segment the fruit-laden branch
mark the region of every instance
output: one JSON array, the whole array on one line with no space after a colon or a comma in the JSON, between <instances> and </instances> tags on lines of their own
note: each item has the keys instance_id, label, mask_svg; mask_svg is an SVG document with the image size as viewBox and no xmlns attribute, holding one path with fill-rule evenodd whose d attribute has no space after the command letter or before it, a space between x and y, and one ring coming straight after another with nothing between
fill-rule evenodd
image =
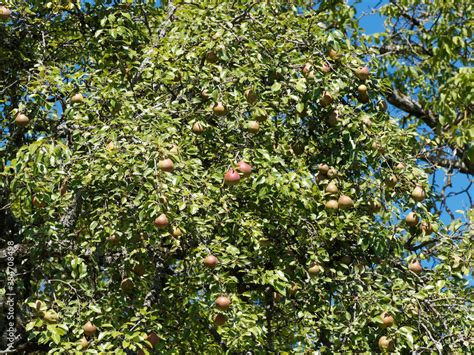
<instances>
[{"instance_id":1,"label":"fruit-laden branch","mask_svg":"<svg viewBox=\"0 0 474 355\"><path fill-rule=\"evenodd\" d=\"M388 96L387 94L387 99L392 105L405 112L420 119L432 129L435 130L440 125L438 116L430 110L425 109L421 104L410 97L397 90L392 90ZM466 152L452 148L457 158L456 160L435 158L436 157L430 157L431 161L440 166L445 167L450 169L455 168L459 169L462 173L474 174L474 163L468 161Z\"/></svg>"}]
</instances>

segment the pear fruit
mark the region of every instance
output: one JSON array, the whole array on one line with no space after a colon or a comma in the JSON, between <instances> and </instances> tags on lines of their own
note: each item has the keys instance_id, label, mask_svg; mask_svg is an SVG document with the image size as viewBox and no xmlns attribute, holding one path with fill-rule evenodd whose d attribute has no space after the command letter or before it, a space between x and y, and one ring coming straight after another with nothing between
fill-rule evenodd
<instances>
[{"instance_id":1,"label":"pear fruit","mask_svg":"<svg viewBox=\"0 0 474 355\"><path fill-rule=\"evenodd\" d=\"M257 94L256 93L253 89L247 89L244 93L244 97L245 97L248 103L252 105L255 104L258 98Z\"/></svg>"},{"instance_id":2,"label":"pear fruit","mask_svg":"<svg viewBox=\"0 0 474 355\"><path fill-rule=\"evenodd\" d=\"M416 186L412 192L411 196L415 201L420 202L424 200L425 198L425 193L422 186L420 185L416 185Z\"/></svg>"},{"instance_id":3,"label":"pear fruit","mask_svg":"<svg viewBox=\"0 0 474 355\"><path fill-rule=\"evenodd\" d=\"M215 300L215 304L218 309L223 311L228 310L231 304L231 299L226 296L220 296Z\"/></svg>"},{"instance_id":4,"label":"pear fruit","mask_svg":"<svg viewBox=\"0 0 474 355\"><path fill-rule=\"evenodd\" d=\"M370 73L369 68L365 66L365 67L360 68L355 71L355 73L356 77L363 81L367 80L369 77Z\"/></svg>"},{"instance_id":5,"label":"pear fruit","mask_svg":"<svg viewBox=\"0 0 474 355\"><path fill-rule=\"evenodd\" d=\"M158 162L158 166L161 171L168 172L172 172L174 169L174 164L172 160L168 158L167 159L161 160Z\"/></svg>"},{"instance_id":6,"label":"pear fruit","mask_svg":"<svg viewBox=\"0 0 474 355\"><path fill-rule=\"evenodd\" d=\"M0 19L3 20L7 20L11 17L12 11L8 8L4 6L0 6Z\"/></svg>"},{"instance_id":7,"label":"pear fruit","mask_svg":"<svg viewBox=\"0 0 474 355\"><path fill-rule=\"evenodd\" d=\"M16 125L20 127L24 127L28 126L29 122L29 118L24 114L21 113L16 116L15 121Z\"/></svg>"},{"instance_id":8,"label":"pear fruit","mask_svg":"<svg viewBox=\"0 0 474 355\"><path fill-rule=\"evenodd\" d=\"M96 333L97 329L97 328L92 322L88 321L87 322L83 327L84 334L87 336L92 336Z\"/></svg>"},{"instance_id":9,"label":"pear fruit","mask_svg":"<svg viewBox=\"0 0 474 355\"><path fill-rule=\"evenodd\" d=\"M421 274L423 270L421 263L417 260L413 260L415 261L410 262L408 266L408 269L416 274Z\"/></svg>"},{"instance_id":10,"label":"pear fruit","mask_svg":"<svg viewBox=\"0 0 474 355\"><path fill-rule=\"evenodd\" d=\"M240 180L240 175L232 168L231 168L225 173L224 178L224 184L228 186L232 186L238 184Z\"/></svg>"},{"instance_id":11,"label":"pear fruit","mask_svg":"<svg viewBox=\"0 0 474 355\"><path fill-rule=\"evenodd\" d=\"M260 126L259 122L257 121L248 121L247 124L247 131L250 133L255 134L259 132Z\"/></svg>"},{"instance_id":12,"label":"pear fruit","mask_svg":"<svg viewBox=\"0 0 474 355\"><path fill-rule=\"evenodd\" d=\"M426 235L430 235L434 232L432 224L428 222L424 222L424 220L421 224L421 228L424 234Z\"/></svg>"},{"instance_id":13,"label":"pear fruit","mask_svg":"<svg viewBox=\"0 0 474 355\"><path fill-rule=\"evenodd\" d=\"M216 53L217 52L212 51L208 51L205 56L206 61L212 64L216 63L218 61L218 57Z\"/></svg>"},{"instance_id":14,"label":"pear fruit","mask_svg":"<svg viewBox=\"0 0 474 355\"><path fill-rule=\"evenodd\" d=\"M89 342L86 337L82 337L81 341L80 342L80 343L82 350L86 350L89 346Z\"/></svg>"},{"instance_id":15,"label":"pear fruit","mask_svg":"<svg viewBox=\"0 0 474 355\"><path fill-rule=\"evenodd\" d=\"M398 179L396 175L391 175L385 182L387 186L387 187L392 188L398 183Z\"/></svg>"},{"instance_id":16,"label":"pear fruit","mask_svg":"<svg viewBox=\"0 0 474 355\"><path fill-rule=\"evenodd\" d=\"M417 225L419 220L419 219L416 213L415 212L411 212L406 216L405 220L406 224L410 227L413 227Z\"/></svg>"},{"instance_id":17,"label":"pear fruit","mask_svg":"<svg viewBox=\"0 0 474 355\"><path fill-rule=\"evenodd\" d=\"M172 236L176 238L177 238L181 237L183 233L182 234L182 230L178 227L173 227L171 233Z\"/></svg>"},{"instance_id":18,"label":"pear fruit","mask_svg":"<svg viewBox=\"0 0 474 355\"><path fill-rule=\"evenodd\" d=\"M323 63L320 68L321 71L325 74L326 74L330 73L331 69L329 65L327 63Z\"/></svg>"},{"instance_id":19,"label":"pear fruit","mask_svg":"<svg viewBox=\"0 0 474 355\"><path fill-rule=\"evenodd\" d=\"M341 195L338 200L338 207L341 209L349 209L353 207L354 206L354 202L353 201L350 197L345 195Z\"/></svg>"},{"instance_id":20,"label":"pear fruit","mask_svg":"<svg viewBox=\"0 0 474 355\"><path fill-rule=\"evenodd\" d=\"M335 183L331 181L326 187L325 191L330 194L337 194L339 190L338 189Z\"/></svg>"},{"instance_id":21,"label":"pear fruit","mask_svg":"<svg viewBox=\"0 0 474 355\"><path fill-rule=\"evenodd\" d=\"M325 206L326 210L337 210L339 208L337 200L330 200L326 202Z\"/></svg>"},{"instance_id":22,"label":"pear fruit","mask_svg":"<svg viewBox=\"0 0 474 355\"><path fill-rule=\"evenodd\" d=\"M322 175L327 175L328 172L330 168L327 164L319 164L318 169L319 173L324 174Z\"/></svg>"},{"instance_id":23,"label":"pear fruit","mask_svg":"<svg viewBox=\"0 0 474 355\"><path fill-rule=\"evenodd\" d=\"M216 314L213 320L213 324L217 327L221 326L225 324L227 320L227 317L224 315L220 313L219 313L217 314Z\"/></svg>"},{"instance_id":24,"label":"pear fruit","mask_svg":"<svg viewBox=\"0 0 474 355\"><path fill-rule=\"evenodd\" d=\"M237 170L241 172L245 178L251 175L252 171L252 167L247 163L243 161L240 161L237 165Z\"/></svg>"},{"instance_id":25,"label":"pear fruit","mask_svg":"<svg viewBox=\"0 0 474 355\"><path fill-rule=\"evenodd\" d=\"M133 282L130 278L126 278L121 281L121 286L120 284L121 289L125 292L130 292L132 291L134 286Z\"/></svg>"},{"instance_id":26,"label":"pear fruit","mask_svg":"<svg viewBox=\"0 0 474 355\"><path fill-rule=\"evenodd\" d=\"M334 60L338 60L340 58L340 54L335 50L331 48L328 52L329 57Z\"/></svg>"},{"instance_id":27,"label":"pear fruit","mask_svg":"<svg viewBox=\"0 0 474 355\"><path fill-rule=\"evenodd\" d=\"M394 319L391 313L387 312L383 312L381 315L381 319L384 327L391 327L394 323Z\"/></svg>"},{"instance_id":28,"label":"pear fruit","mask_svg":"<svg viewBox=\"0 0 474 355\"><path fill-rule=\"evenodd\" d=\"M192 127L192 131L197 135L199 135L203 133L204 131L204 129L201 123L199 122L195 122Z\"/></svg>"},{"instance_id":29,"label":"pear fruit","mask_svg":"<svg viewBox=\"0 0 474 355\"><path fill-rule=\"evenodd\" d=\"M207 267L211 269L213 269L217 266L218 262L218 258L213 255L207 255L203 260L203 264Z\"/></svg>"},{"instance_id":30,"label":"pear fruit","mask_svg":"<svg viewBox=\"0 0 474 355\"><path fill-rule=\"evenodd\" d=\"M206 101L210 99L210 97L209 93L207 89L204 89L200 92L200 96L203 101Z\"/></svg>"},{"instance_id":31,"label":"pear fruit","mask_svg":"<svg viewBox=\"0 0 474 355\"><path fill-rule=\"evenodd\" d=\"M372 213L377 213L381 210L382 206L378 200L373 200L368 203L369 212L370 211Z\"/></svg>"},{"instance_id":32,"label":"pear fruit","mask_svg":"<svg viewBox=\"0 0 474 355\"><path fill-rule=\"evenodd\" d=\"M224 105L220 102L219 102L213 106L213 111L216 116L225 116L227 114L227 110Z\"/></svg>"},{"instance_id":33,"label":"pear fruit","mask_svg":"<svg viewBox=\"0 0 474 355\"><path fill-rule=\"evenodd\" d=\"M81 93L77 93L75 94L71 97L71 101L73 104L78 103L82 103L84 100L83 95Z\"/></svg>"},{"instance_id":34,"label":"pear fruit","mask_svg":"<svg viewBox=\"0 0 474 355\"><path fill-rule=\"evenodd\" d=\"M317 264L315 264L309 268L308 271L309 275L312 277L316 276L317 275L321 272L321 267Z\"/></svg>"},{"instance_id":35,"label":"pear fruit","mask_svg":"<svg viewBox=\"0 0 474 355\"><path fill-rule=\"evenodd\" d=\"M393 341L389 338L385 336L383 336L379 338L378 345L380 350L383 351L392 351L394 346Z\"/></svg>"},{"instance_id":36,"label":"pear fruit","mask_svg":"<svg viewBox=\"0 0 474 355\"><path fill-rule=\"evenodd\" d=\"M169 221L166 215L164 214L160 214L154 221L154 225L158 228L163 229L167 227L169 223Z\"/></svg>"},{"instance_id":37,"label":"pear fruit","mask_svg":"<svg viewBox=\"0 0 474 355\"><path fill-rule=\"evenodd\" d=\"M337 110L335 110L331 112L326 121L327 121L327 124L331 127L336 127L338 124L338 119L339 115Z\"/></svg>"},{"instance_id":38,"label":"pear fruit","mask_svg":"<svg viewBox=\"0 0 474 355\"><path fill-rule=\"evenodd\" d=\"M326 90L321 97L319 101L319 102L322 107L327 107L333 103L333 98L330 93L329 94Z\"/></svg>"}]
</instances>

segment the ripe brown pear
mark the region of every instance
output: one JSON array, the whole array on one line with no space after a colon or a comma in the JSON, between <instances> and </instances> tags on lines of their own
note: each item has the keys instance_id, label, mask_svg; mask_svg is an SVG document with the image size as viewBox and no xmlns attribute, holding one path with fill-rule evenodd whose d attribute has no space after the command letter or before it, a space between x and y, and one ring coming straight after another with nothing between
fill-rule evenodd
<instances>
[{"instance_id":1,"label":"ripe brown pear","mask_svg":"<svg viewBox=\"0 0 474 355\"><path fill-rule=\"evenodd\" d=\"M425 193L423 187L420 185L416 185L416 186L412 192L411 196L415 201L420 202L424 200L425 198Z\"/></svg>"},{"instance_id":2,"label":"ripe brown pear","mask_svg":"<svg viewBox=\"0 0 474 355\"><path fill-rule=\"evenodd\" d=\"M224 178L224 184L228 186L232 186L238 184L240 180L240 175L232 168L231 168L225 173Z\"/></svg>"},{"instance_id":3,"label":"ripe brown pear","mask_svg":"<svg viewBox=\"0 0 474 355\"><path fill-rule=\"evenodd\" d=\"M339 208L338 201L336 200L330 200L326 202L325 206L326 210L330 210L329 211L333 210L337 210Z\"/></svg>"},{"instance_id":4,"label":"ripe brown pear","mask_svg":"<svg viewBox=\"0 0 474 355\"><path fill-rule=\"evenodd\" d=\"M243 161L240 161L237 165L237 170L241 172L242 173L244 177L249 177L252 172L252 167L247 163Z\"/></svg>"},{"instance_id":5,"label":"ripe brown pear","mask_svg":"<svg viewBox=\"0 0 474 355\"><path fill-rule=\"evenodd\" d=\"M387 187L391 188L395 187L398 182L398 179L396 175L391 175L385 182L387 186Z\"/></svg>"},{"instance_id":6,"label":"ripe brown pear","mask_svg":"<svg viewBox=\"0 0 474 355\"><path fill-rule=\"evenodd\" d=\"M248 121L247 125L247 129L249 133L255 134L259 132L260 128L260 125L258 121Z\"/></svg>"},{"instance_id":7,"label":"ripe brown pear","mask_svg":"<svg viewBox=\"0 0 474 355\"><path fill-rule=\"evenodd\" d=\"M197 135L199 135L203 133L204 131L204 129L201 123L199 122L195 122L192 127L192 131Z\"/></svg>"},{"instance_id":8,"label":"ripe brown pear","mask_svg":"<svg viewBox=\"0 0 474 355\"><path fill-rule=\"evenodd\" d=\"M325 74L326 74L330 73L331 69L329 65L327 63L323 63L321 67L320 68L321 71Z\"/></svg>"},{"instance_id":9,"label":"ripe brown pear","mask_svg":"<svg viewBox=\"0 0 474 355\"><path fill-rule=\"evenodd\" d=\"M389 327L393 326L394 322L394 319L391 313L387 312L383 312L381 315L381 319L384 327Z\"/></svg>"},{"instance_id":10,"label":"ripe brown pear","mask_svg":"<svg viewBox=\"0 0 474 355\"><path fill-rule=\"evenodd\" d=\"M326 91L325 91L321 97L319 101L319 102L322 107L327 107L332 104L333 100L333 98L331 94Z\"/></svg>"},{"instance_id":11,"label":"ripe brown pear","mask_svg":"<svg viewBox=\"0 0 474 355\"><path fill-rule=\"evenodd\" d=\"M158 166L161 171L168 172L172 172L174 169L174 164L172 160L168 158L167 159L161 160L159 161Z\"/></svg>"},{"instance_id":12,"label":"ripe brown pear","mask_svg":"<svg viewBox=\"0 0 474 355\"><path fill-rule=\"evenodd\" d=\"M372 200L374 201L369 201L368 206L370 212L374 213L378 213L381 209L382 207L379 201L377 200Z\"/></svg>"},{"instance_id":13,"label":"ripe brown pear","mask_svg":"<svg viewBox=\"0 0 474 355\"><path fill-rule=\"evenodd\" d=\"M218 57L216 53L217 52L212 51L208 51L206 54L205 59L206 57L206 61L212 64L216 63L218 61Z\"/></svg>"},{"instance_id":14,"label":"ripe brown pear","mask_svg":"<svg viewBox=\"0 0 474 355\"><path fill-rule=\"evenodd\" d=\"M316 276L317 275L321 272L321 267L317 264L315 264L309 268L308 271L309 275L312 277Z\"/></svg>"},{"instance_id":15,"label":"ripe brown pear","mask_svg":"<svg viewBox=\"0 0 474 355\"><path fill-rule=\"evenodd\" d=\"M416 274L421 274L423 270L421 263L417 260L413 260L415 261L410 262L408 266L408 269Z\"/></svg>"},{"instance_id":16,"label":"ripe brown pear","mask_svg":"<svg viewBox=\"0 0 474 355\"><path fill-rule=\"evenodd\" d=\"M81 93L77 93L75 94L71 97L71 101L73 104L78 103L82 103L84 100L83 95Z\"/></svg>"},{"instance_id":17,"label":"ripe brown pear","mask_svg":"<svg viewBox=\"0 0 474 355\"><path fill-rule=\"evenodd\" d=\"M370 100L369 96L368 95L367 87L365 85L361 85L358 87L358 91L359 95L358 97L360 102L364 103L368 103Z\"/></svg>"},{"instance_id":18,"label":"ripe brown pear","mask_svg":"<svg viewBox=\"0 0 474 355\"><path fill-rule=\"evenodd\" d=\"M0 19L4 20L8 20L11 17L12 11L8 8L4 6L0 6Z\"/></svg>"},{"instance_id":19,"label":"ripe brown pear","mask_svg":"<svg viewBox=\"0 0 474 355\"><path fill-rule=\"evenodd\" d=\"M119 242L119 237L115 234L113 234L108 237L108 242L113 245L117 245Z\"/></svg>"},{"instance_id":20,"label":"ripe brown pear","mask_svg":"<svg viewBox=\"0 0 474 355\"><path fill-rule=\"evenodd\" d=\"M15 121L16 125L20 127L24 127L28 126L29 122L29 118L24 114L21 113L16 116Z\"/></svg>"},{"instance_id":21,"label":"ripe brown pear","mask_svg":"<svg viewBox=\"0 0 474 355\"><path fill-rule=\"evenodd\" d=\"M217 308L223 311L228 310L231 304L231 299L226 296L220 296L215 300L215 304Z\"/></svg>"},{"instance_id":22,"label":"ripe brown pear","mask_svg":"<svg viewBox=\"0 0 474 355\"><path fill-rule=\"evenodd\" d=\"M200 96L203 101L205 101L209 100L210 96L209 93L207 89L203 89L200 93Z\"/></svg>"},{"instance_id":23,"label":"ripe brown pear","mask_svg":"<svg viewBox=\"0 0 474 355\"><path fill-rule=\"evenodd\" d=\"M258 98L257 94L256 93L253 89L247 89L244 93L244 97L245 97L248 103L252 105L255 104Z\"/></svg>"},{"instance_id":24,"label":"ripe brown pear","mask_svg":"<svg viewBox=\"0 0 474 355\"><path fill-rule=\"evenodd\" d=\"M331 112L327 119L327 124L331 127L336 127L338 123L338 119L339 115L337 110L335 110Z\"/></svg>"},{"instance_id":25,"label":"ripe brown pear","mask_svg":"<svg viewBox=\"0 0 474 355\"><path fill-rule=\"evenodd\" d=\"M217 314L216 314L213 320L214 325L217 327L221 326L225 324L227 320L227 317L224 315L220 313L219 313Z\"/></svg>"},{"instance_id":26,"label":"ripe brown pear","mask_svg":"<svg viewBox=\"0 0 474 355\"><path fill-rule=\"evenodd\" d=\"M365 66L365 67L360 68L355 71L355 73L356 77L363 81L367 80L369 77L370 73L369 68Z\"/></svg>"},{"instance_id":27,"label":"ripe brown pear","mask_svg":"<svg viewBox=\"0 0 474 355\"><path fill-rule=\"evenodd\" d=\"M406 168L405 164L404 164L401 162L399 162L395 167L397 170L401 171L405 169Z\"/></svg>"},{"instance_id":28,"label":"ripe brown pear","mask_svg":"<svg viewBox=\"0 0 474 355\"><path fill-rule=\"evenodd\" d=\"M338 200L338 205L340 209L349 209L353 207L354 206L354 202L353 201L350 197L345 195L341 195Z\"/></svg>"},{"instance_id":29,"label":"ripe brown pear","mask_svg":"<svg viewBox=\"0 0 474 355\"><path fill-rule=\"evenodd\" d=\"M213 255L207 255L203 260L203 264L207 267L211 269L214 269L218 264L218 258Z\"/></svg>"},{"instance_id":30,"label":"ripe brown pear","mask_svg":"<svg viewBox=\"0 0 474 355\"><path fill-rule=\"evenodd\" d=\"M153 332L151 332L147 335L146 339L151 345L154 349L155 348L159 341L159 338L157 334Z\"/></svg>"},{"instance_id":31,"label":"ripe brown pear","mask_svg":"<svg viewBox=\"0 0 474 355\"><path fill-rule=\"evenodd\" d=\"M421 224L421 228L424 234L426 235L430 235L434 232L432 224L428 222L424 222L424 220Z\"/></svg>"},{"instance_id":32,"label":"ripe brown pear","mask_svg":"<svg viewBox=\"0 0 474 355\"><path fill-rule=\"evenodd\" d=\"M368 89L366 85L362 84L363 85L359 85L357 90L358 90L359 95L367 95L368 91Z\"/></svg>"},{"instance_id":33,"label":"ripe brown pear","mask_svg":"<svg viewBox=\"0 0 474 355\"><path fill-rule=\"evenodd\" d=\"M227 113L227 111L224 105L220 102L219 102L213 106L213 111L216 116L225 116Z\"/></svg>"},{"instance_id":34,"label":"ripe brown pear","mask_svg":"<svg viewBox=\"0 0 474 355\"><path fill-rule=\"evenodd\" d=\"M419 220L419 219L416 213L415 212L411 212L406 216L405 220L406 224L410 227L413 227L417 225Z\"/></svg>"},{"instance_id":35,"label":"ripe brown pear","mask_svg":"<svg viewBox=\"0 0 474 355\"><path fill-rule=\"evenodd\" d=\"M87 321L85 325L83 327L84 334L87 336L92 336L96 333L97 329L97 328L92 322L88 321Z\"/></svg>"},{"instance_id":36,"label":"ripe brown pear","mask_svg":"<svg viewBox=\"0 0 474 355\"><path fill-rule=\"evenodd\" d=\"M143 276L144 275L146 271L144 266L142 265L144 264L135 264L133 268L133 272L137 275L139 276Z\"/></svg>"},{"instance_id":37,"label":"ripe brown pear","mask_svg":"<svg viewBox=\"0 0 474 355\"><path fill-rule=\"evenodd\" d=\"M337 194L339 190L338 189L335 183L331 181L326 187L325 191L330 194Z\"/></svg>"},{"instance_id":38,"label":"ripe brown pear","mask_svg":"<svg viewBox=\"0 0 474 355\"><path fill-rule=\"evenodd\" d=\"M80 342L81 347L84 351L85 350L89 347L89 342L86 337L82 337L81 341Z\"/></svg>"},{"instance_id":39,"label":"ripe brown pear","mask_svg":"<svg viewBox=\"0 0 474 355\"><path fill-rule=\"evenodd\" d=\"M154 221L154 225L158 228L163 229L167 227L169 223L169 221L166 215L164 214L160 214Z\"/></svg>"},{"instance_id":40,"label":"ripe brown pear","mask_svg":"<svg viewBox=\"0 0 474 355\"><path fill-rule=\"evenodd\" d=\"M308 62L304 64L301 70L304 75L310 74L308 73L310 72L312 67L311 63L308 63Z\"/></svg>"},{"instance_id":41,"label":"ripe brown pear","mask_svg":"<svg viewBox=\"0 0 474 355\"><path fill-rule=\"evenodd\" d=\"M326 175L327 175L328 172L330 168L327 164L321 164L318 166L318 170L321 174Z\"/></svg>"},{"instance_id":42,"label":"ripe brown pear","mask_svg":"<svg viewBox=\"0 0 474 355\"><path fill-rule=\"evenodd\" d=\"M133 290L134 285L132 280L128 278L126 278L121 281L121 286L120 284L121 289L125 292L129 292Z\"/></svg>"},{"instance_id":43,"label":"ripe brown pear","mask_svg":"<svg viewBox=\"0 0 474 355\"><path fill-rule=\"evenodd\" d=\"M300 141L296 141L291 144L291 149L293 153L297 156L298 156L304 153L305 151L306 146L305 146L304 142Z\"/></svg>"},{"instance_id":44,"label":"ripe brown pear","mask_svg":"<svg viewBox=\"0 0 474 355\"><path fill-rule=\"evenodd\" d=\"M276 303L280 302L283 296L279 293L278 292L274 292L273 295L273 299L275 303Z\"/></svg>"},{"instance_id":45,"label":"ripe brown pear","mask_svg":"<svg viewBox=\"0 0 474 355\"><path fill-rule=\"evenodd\" d=\"M394 346L394 345L393 341L389 338L385 336L383 336L379 338L378 345L380 350L383 351L392 351Z\"/></svg>"}]
</instances>

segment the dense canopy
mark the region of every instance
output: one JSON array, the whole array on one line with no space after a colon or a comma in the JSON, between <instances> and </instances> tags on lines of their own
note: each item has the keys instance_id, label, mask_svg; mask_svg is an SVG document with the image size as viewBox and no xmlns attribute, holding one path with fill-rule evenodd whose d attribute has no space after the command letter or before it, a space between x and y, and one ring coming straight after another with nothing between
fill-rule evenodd
<instances>
[{"instance_id":1,"label":"dense canopy","mask_svg":"<svg viewBox=\"0 0 474 355\"><path fill-rule=\"evenodd\" d=\"M2 181L1 264L14 257L8 273L15 272L16 340L10 340L7 321L0 329L5 335L0 344L16 351L114 353L215 353L324 351L329 352L398 351L466 351L472 347L472 294L465 276L470 274L472 243L468 222L442 223L438 209L440 196L428 180L430 170L420 163L420 145L429 144L417 125L403 125L387 111L387 103L403 99L391 86L390 75L384 75L387 57L361 38L354 8L341 1L326 1L315 7L283 1L171 1L158 6L152 1L45 1L21 0L10 3L11 16L0 7L1 57ZM468 134L464 128L458 139L444 133L437 144L468 149L454 158L459 169L469 172ZM448 111L448 106L460 98L452 96L438 109ZM7 311L8 283L0 295ZM468 127L467 104L460 122ZM393 86L407 78L396 76Z\"/></svg>"}]
</instances>

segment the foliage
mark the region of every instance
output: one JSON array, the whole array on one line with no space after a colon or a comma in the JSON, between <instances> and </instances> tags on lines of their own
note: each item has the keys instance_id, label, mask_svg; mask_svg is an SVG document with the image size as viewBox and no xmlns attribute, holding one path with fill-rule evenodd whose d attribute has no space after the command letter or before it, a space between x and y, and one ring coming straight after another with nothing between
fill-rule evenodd
<instances>
[{"instance_id":1,"label":"foliage","mask_svg":"<svg viewBox=\"0 0 474 355\"><path fill-rule=\"evenodd\" d=\"M17 286L25 301L18 304L29 349L53 353L81 351L86 321L97 325L98 333L86 335L88 353L151 352L151 332L159 336L155 353L191 352L196 353L303 351L308 349L332 352L377 351L380 336L393 338L395 351L467 351L472 345L472 295L464 277L470 273L472 243L465 224L442 225L433 211L438 196L432 191L413 151L419 136L415 127L403 128L384 110L383 95L387 83L373 74L366 82L354 75L362 66L380 67L371 49L345 38L344 27L356 28L353 8L338 2L323 3L317 10L304 9L279 1L252 3L231 1L169 2L166 7L157 7L153 2L43 2L23 0L11 4L16 16L0 28L6 45L1 80L5 96L0 100L4 143L2 150L2 185L12 222L5 237L24 246L17 267L27 271ZM254 171L233 187L224 183L224 174L242 160L250 164ZM353 208L326 209L326 202L346 194L355 202ZM222 294L232 299L229 310L219 310L213 302ZM419 203L410 196L417 183L422 186L428 197ZM31 119L28 128L16 127L13 120L21 111ZM395 317L395 326L382 327L381 313L389 312ZM215 269L204 266L203 259L211 253L220 261ZM407 269L413 260L422 260L424 269L420 275ZM414 210L421 220L412 228L403 219ZM164 213L171 225L158 229L153 220ZM175 169L165 173L158 162L171 158ZM247 132L248 121L261 121L258 133ZM365 103L357 88L367 85L370 99ZM213 323L216 314L225 314L226 322L221 327ZM332 180L340 191L334 195L324 190ZM213 109L221 101L227 114L216 114ZM433 235L421 228L422 221L434 227ZM71 102L71 97L80 91L84 102ZM196 121L203 127L202 135L192 132ZM332 168L329 174L320 171L322 162ZM257 95L254 104L246 91L250 89ZM308 271L317 264L320 272Z\"/></svg>"}]
</instances>

